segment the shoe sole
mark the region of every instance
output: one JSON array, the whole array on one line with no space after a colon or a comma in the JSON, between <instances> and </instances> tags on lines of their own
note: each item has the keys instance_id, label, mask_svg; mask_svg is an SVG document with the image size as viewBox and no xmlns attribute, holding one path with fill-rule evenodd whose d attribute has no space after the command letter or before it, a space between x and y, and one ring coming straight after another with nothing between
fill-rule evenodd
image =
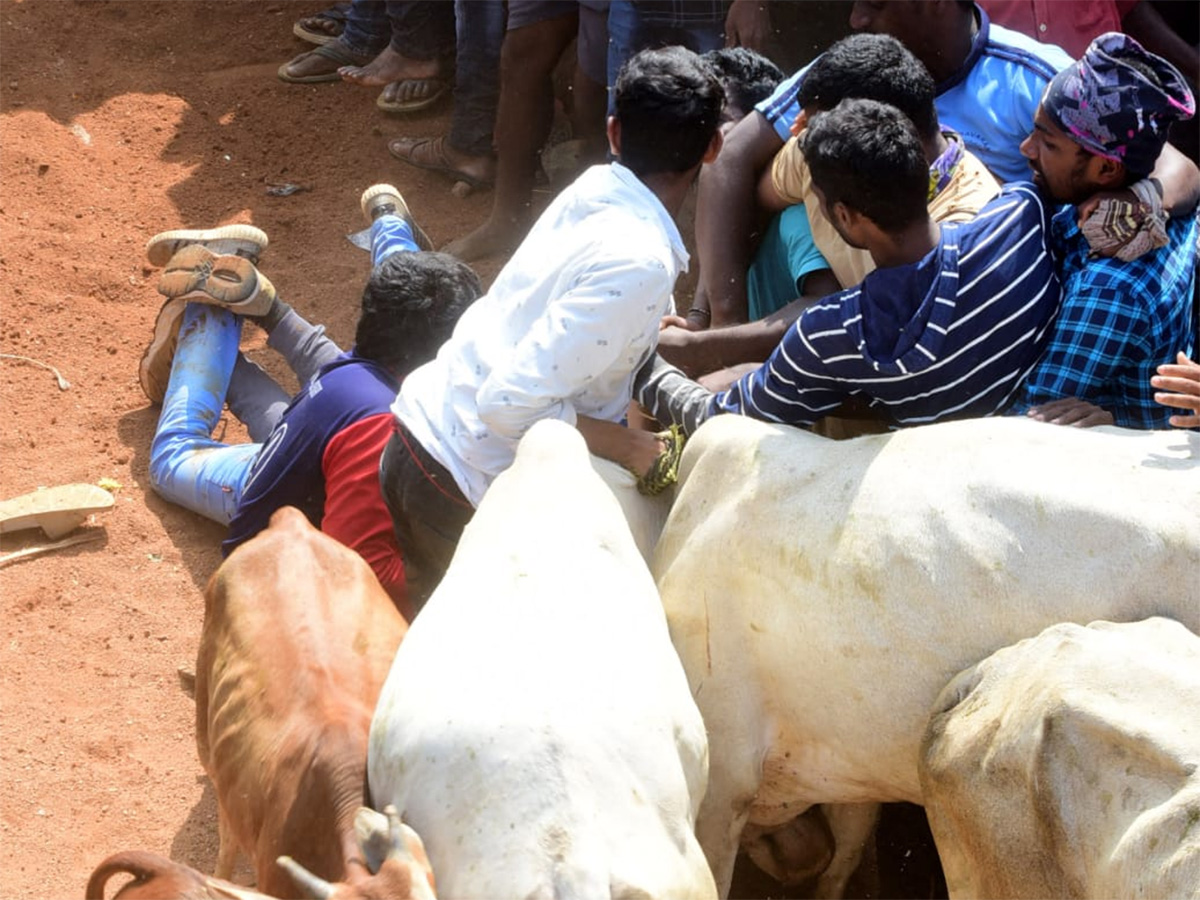
<instances>
[{"instance_id":1,"label":"shoe sole","mask_svg":"<svg viewBox=\"0 0 1200 900\"><path fill-rule=\"evenodd\" d=\"M408 223L413 230L414 238L420 249L424 251L433 251L433 244L429 237L416 222L402 195L393 185L382 183L368 187L363 193L360 200L360 206L364 216L369 224L373 222L372 211L372 201L383 195L396 198L396 204L399 213Z\"/></svg>"},{"instance_id":2,"label":"shoe sole","mask_svg":"<svg viewBox=\"0 0 1200 900\"><path fill-rule=\"evenodd\" d=\"M215 254L206 245L188 244L171 258L159 280L158 291L169 299L177 299L222 307L236 314L248 316L260 316L269 311L276 295L273 285L247 258L230 254Z\"/></svg>"},{"instance_id":3,"label":"shoe sole","mask_svg":"<svg viewBox=\"0 0 1200 900\"><path fill-rule=\"evenodd\" d=\"M297 37L307 42L318 46L322 46L336 41L340 35L332 35L305 29L298 22L293 25L293 34Z\"/></svg>"},{"instance_id":4,"label":"shoe sole","mask_svg":"<svg viewBox=\"0 0 1200 900\"><path fill-rule=\"evenodd\" d=\"M154 404L161 405L164 399L170 375L171 364L177 343L179 332L187 302L181 299L167 299L161 308L156 320L151 341L142 355L138 369L139 383L148 399Z\"/></svg>"},{"instance_id":5,"label":"shoe sole","mask_svg":"<svg viewBox=\"0 0 1200 900\"><path fill-rule=\"evenodd\" d=\"M244 255L255 264L270 242L266 233L255 226L243 224L233 224L205 230L171 230L154 235L149 241L146 248L147 258L152 265L159 267L165 266L179 249L188 244L203 244L215 252L233 255Z\"/></svg>"}]
</instances>

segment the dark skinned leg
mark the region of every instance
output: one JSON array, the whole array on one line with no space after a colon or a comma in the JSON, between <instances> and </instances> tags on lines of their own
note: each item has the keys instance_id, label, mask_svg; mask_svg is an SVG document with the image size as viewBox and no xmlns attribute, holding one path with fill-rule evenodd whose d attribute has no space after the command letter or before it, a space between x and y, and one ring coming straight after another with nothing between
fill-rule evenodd
<instances>
[{"instance_id":1,"label":"dark skinned leg","mask_svg":"<svg viewBox=\"0 0 1200 900\"><path fill-rule=\"evenodd\" d=\"M537 155L547 139L553 116L553 96L552 73L559 58L576 34L577 16L569 15L542 21L507 32L501 54L501 88L495 133L498 158L492 211L487 221L473 232L447 245L445 251L467 261L514 249L528 231L531 199L537 164Z\"/></svg>"}]
</instances>

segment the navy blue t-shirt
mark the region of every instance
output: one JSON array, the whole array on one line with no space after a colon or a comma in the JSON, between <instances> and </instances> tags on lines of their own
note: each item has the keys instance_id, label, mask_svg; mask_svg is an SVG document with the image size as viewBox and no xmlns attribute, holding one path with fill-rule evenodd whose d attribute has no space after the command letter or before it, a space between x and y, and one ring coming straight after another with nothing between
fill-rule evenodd
<instances>
[{"instance_id":1,"label":"navy blue t-shirt","mask_svg":"<svg viewBox=\"0 0 1200 900\"><path fill-rule=\"evenodd\" d=\"M357 356L352 349L326 365L293 399L255 460L222 549L225 555L266 527L273 512L288 504L301 510L315 527L321 528L326 498L324 468L326 449L334 439L361 420L389 413L400 383L379 363Z\"/></svg>"}]
</instances>

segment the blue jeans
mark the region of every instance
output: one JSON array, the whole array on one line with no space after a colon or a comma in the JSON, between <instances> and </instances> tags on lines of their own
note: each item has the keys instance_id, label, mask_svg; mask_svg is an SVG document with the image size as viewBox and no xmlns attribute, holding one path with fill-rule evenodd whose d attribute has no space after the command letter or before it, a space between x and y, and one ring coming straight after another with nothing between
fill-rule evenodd
<instances>
[{"instance_id":1,"label":"blue jeans","mask_svg":"<svg viewBox=\"0 0 1200 900\"><path fill-rule=\"evenodd\" d=\"M454 46L454 26L453 9L449 4L435 0L352 0L340 41L350 52L362 56L374 56L389 45L400 54L411 59L430 59L449 54Z\"/></svg>"},{"instance_id":2,"label":"blue jeans","mask_svg":"<svg viewBox=\"0 0 1200 900\"><path fill-rule=\"evenodd\" d=\"M609 92L609 115L614 114L614 88L617 75L624 62L643 49L675 45L681 45L699 54L722 47L724 43L724 19L716 19L706 22L671 23L666 21L645 21L637 6L629 0L612 0L608 13L608 31L607 84Z\"/></svg>"},{"instance_id":3,"label":"blue jeans","mask_svg":"<svg viewBox=\"0 0 1200 900\"><path fill-rule=\"evenodd\" d=\"M191 302L184 311L160 418L151 444L149 472L153 489L166 499L227 526L236 511L248 474L263 443L290 401L283 389L239 352L242 319L222 306ZM280 351L303 385L341 351L325 336L323 327L312 325L290 311L272 331L267 343ZM377 266L391 253L418 250L408 224L398 217L384 215L371 225L372 263ZM211 438L227 398L232 412L248 425L254 443L228 445Z\"/></svg>"},{"instance_id":4,"label":"blue jeans","mask_svg":"<svg viewBox=\"0 0 1200 900\"><path fill-rule=\"evenodd\" d=\"M387 4L382 0L351 0L351 5L347 14L345 27L339 40L348 50L356 55L373 57L383 50L389 43L391 30L387 14Z\"/></svg>"},{"instance_id":5,"label":"blue jeans","mask_svg":"<svg viewBox=\"0 0 1200 900\"><path fill-rule=\"evenodd\" d=\"M500 54L506 26L505 3L501 0L458 0L454 3L457 40L454 104L448 143L454 149L472 156L492 155L493 133L500 89Z\"/></svg>"}]
</instances>

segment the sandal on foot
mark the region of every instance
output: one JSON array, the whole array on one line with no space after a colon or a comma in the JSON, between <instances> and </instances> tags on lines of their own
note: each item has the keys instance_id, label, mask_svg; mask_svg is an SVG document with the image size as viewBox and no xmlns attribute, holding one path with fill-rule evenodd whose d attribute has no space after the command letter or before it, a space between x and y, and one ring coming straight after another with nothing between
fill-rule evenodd
<instances>
[{"instance_id":1,"label":"sandal on foot","mask_svg":"<svg viewBox=\"0 0 1200 900\"><path fill-rule=\"evenodd\" d=\"M475 189L490 187L494 181L494 161L488 160L488 174L476 175L456 167L447 155L443 136L435 138L397 138L388 143L389 153L394 157L415 167L438 172L454 180L463 182Z\"/></svg>"},{"instance_id":2,"label":"sandal on foot","mask_svg":"<svg viewBox=\"0 0 1200 900\"><path fill-rule=\"evenodd\" d=\"M314 44L323 45L336 41L343 32L350 6L350 2L340 2L335 4L330 8L313 15L303 17L294 24L293 31L295 36ZM327 23L333 27L334 31L324 31L317 28L313 28L306 24L318 21Z\"/></svg>"},{"instance_id":3,"label":"sandal on foot","mask_svg":"<svg viewBox=\"0 0 1200 900\"><path fill-rule=\"evenodd\" d=\"M371 62L372 56L361 56L350 52L340 41L336 40L301 54L279 67L277 74L280 80L290 83L313 83L337 81L343 80L338 70L344 66L361 66ZM308 75L297 75L290 72L294 67L309 60L322 61L322 70Z\"/></svg>"},{"instance_id":4,"label":"sandal on foot","mask_svg":"<svg viewBox=\"0 0 1200 900\"><path fill-rule=\"evenodd\" d=\"M392 84L411 85L411 92L419 95L414 98L399 100L392 100L387 96L390 85L377 97L376 106L386 112L396 114L408 114L431 107L452 90L450 84L442 79L429 78L427 79L403 79Z\"/></svg>"}]
</instances>

